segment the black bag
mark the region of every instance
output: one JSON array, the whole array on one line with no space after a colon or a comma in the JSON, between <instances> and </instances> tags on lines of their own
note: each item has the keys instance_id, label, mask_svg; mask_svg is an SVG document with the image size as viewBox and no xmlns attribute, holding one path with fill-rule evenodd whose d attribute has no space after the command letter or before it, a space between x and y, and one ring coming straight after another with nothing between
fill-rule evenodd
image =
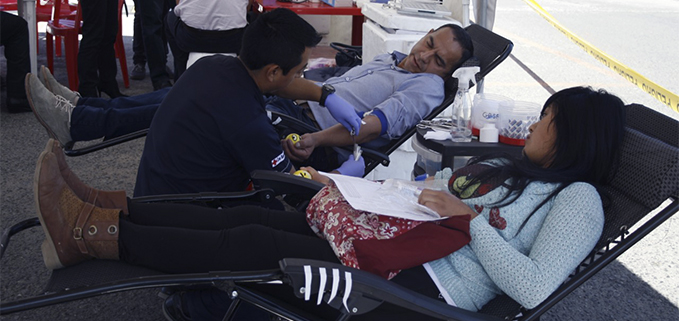
<instances>
[{"instance_id":1,"label":"black bag","mask_svg":"<svg viewBox=\"0 0 679 321\"><path fill-rule=\"evenodd\" d=\"M336 42L333 42L329 44L332 48L338 51L335 58L337 66L348 67L353 67L362 64L362 46L354 46Z\"/></svg>"}]
</instances>

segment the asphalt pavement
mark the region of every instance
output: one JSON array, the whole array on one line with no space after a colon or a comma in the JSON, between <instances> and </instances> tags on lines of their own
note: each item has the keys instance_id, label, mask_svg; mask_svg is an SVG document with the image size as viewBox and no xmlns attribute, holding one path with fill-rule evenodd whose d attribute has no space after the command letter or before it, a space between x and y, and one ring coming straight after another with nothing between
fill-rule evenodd
<instances>
[{"instance_id":1,"label":"asphalt pavement","mask_svg":"<svg viewBox=\"0 0 679 321\"><path fill-rule=\"evenodd\" d=\"M504 95L513 99L543 103L552 91L578 85L588 85L609 90L629 103L640 103L676 118L679 114L603 65L572 42L521 0L501 0L498 6L494 31L513 41L515 46L511 57L486 77L485 92ZM679 320L679 235L679 216L675 216L545 314L541 320ZM538 0L541 6L572 32L634 70L674 93L679 93L679 83L675 80L679 72L679 36L676 32L679 28L679 0L658 0L651 3L627 0L592 0L587 2L570 0ZM32 114L8 114L4 108L0 116L0 172L2 181L0 215L0 228L4 229L21 220L35 216L33 193L33 176L37 157L43 149L48 137ZM1 320L164 320L156 290L140 290L103 296L5 316ZM35 228L14 236L0 266L0 300L7 301L26 298L41 292L49 277L40 253L40 245L44 237L41 229ZM131 196L143 143L141 139L87 155L68 159L69 165L82 180L97 188L126 190ZM124 88L119 74L119 83L123 93L133 95L151 91L150 79L131 81L131 88ZM125 19L124 31L128 68L132 69L131 16ZM67 83L63 58L56 58L55 76L61 83ZM45 64L44 35L40 35L39 64ZM4 75L5 59L0 62Z\"/></svg>"}]
</instances>

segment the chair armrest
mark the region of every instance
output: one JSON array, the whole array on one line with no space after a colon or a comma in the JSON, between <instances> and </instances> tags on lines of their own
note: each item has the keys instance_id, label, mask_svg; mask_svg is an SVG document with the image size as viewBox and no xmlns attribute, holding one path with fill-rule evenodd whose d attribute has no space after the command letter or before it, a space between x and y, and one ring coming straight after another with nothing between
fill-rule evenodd
<instances>
[{"instance_id":1,"label":"chair armrest","mask_svg":"<svg viewBox=\"0 0 679 321\"><path fill-rule=\"evenodd\" d=\"M384 302L390 303L407 309L433 317L450 320L502 320L502 318L482 314L451 306L445 303L410 290L395 283L375 275L339 264L313 260L288 258L280 260L280 265L285 281L291 285L297 297L317 302L320 291L322 300L343 313L353 315L370 312ZM337 283L336 296L332 297L333 283ZM345 307L343 302L346 292L349 292ZM321 274L326 275L326 282L321 282ZM333 274L339 275L339 282L335 282ZM351 286L347 285L348 276L351 278ZM321 270L325 268L325 273Z\"/></svg>"},{"instance_id":2,"label":"chair armrest","mask_svg":"<svg viewBox=\"0 0 679 321\"><path fill-rule=\"evenodd\" d=\"M309 199L324 187L324 184L305 178L287 173L265 170L255 170L250 175L256 190L263 189L272 189L275 195L292 194L300 196Z\"/></svg>"},{"instance_id":3,"label":"chair armrest","mask_svg":"<svg viewBox=\"0 0 679 321\"><path fill-rule=\"evenodd\" d=\"M175 194L155 195L138 197L134 198L135 201L147 203L158 202L180 202L184 203L205 201L224 200L232 200L255 199L264 202L272 200L275 196L274 191L270 189L258 189L258 190L235 192L226 192L222 193L218 192L205 192L197 193Z\"/></svg>"},{"instance_id":4,"label":"chair armrest","mask_svg":"<svg viewBox=\"0 0 679 321\"><path fill-rule=\"evenodd\" d=\"M281 129L287 130L299 134L310 133L315 132L320 130L315 127L303 122L297 118L281 113L274 111L267 111L270 115L271 122L276 128Z\"/></svg>"},{"instance_id":5,"label":"chair armrest","mask_svg":"<svg viewBox=\"0 0 679 321\"><path fill-rule=\"evenodd\" d=\"M273 111L269 111L271 115L270 118L278 130L279 128L279 133L283 131L292 132L299 134L312 133L320 130L303 122L298 119L285 114L280 113ZM384 166L388 166L390 162L389 156L387 154L371 149L362 147L363 152L362 156L370 162L368 164L375 162ZM341 148L349 151L353 151L353 146L346 146Z\"/></svg>"}]
</instances>

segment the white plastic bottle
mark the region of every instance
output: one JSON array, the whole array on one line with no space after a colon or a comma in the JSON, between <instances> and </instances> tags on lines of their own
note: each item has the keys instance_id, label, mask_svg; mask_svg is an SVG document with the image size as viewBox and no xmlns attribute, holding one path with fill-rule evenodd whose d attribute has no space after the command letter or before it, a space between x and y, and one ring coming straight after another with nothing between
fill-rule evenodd
<instances>
[{"instance_id":1,"label":"white plastic bottle","mask_svg":"<svg viewBox=\"0 0 679 321\"><path fill-rule=\"evenodd\" d=\"M452 140L455 142L470 142L472 138L471 109L472 107L472 98L469 92L469 83L470 81L476 84L475 75L480 71L480 67L476 66L472 67L462 67L457 69L451 76L458 79L458 89L453 104L453 121L454 125L451 131Z\"/></svg>"}]
</instances>

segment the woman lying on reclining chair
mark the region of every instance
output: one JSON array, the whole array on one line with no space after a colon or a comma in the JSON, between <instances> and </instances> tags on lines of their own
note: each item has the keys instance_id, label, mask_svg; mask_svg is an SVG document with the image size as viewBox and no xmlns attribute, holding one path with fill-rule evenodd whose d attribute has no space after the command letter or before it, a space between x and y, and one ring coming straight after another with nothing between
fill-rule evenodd
<instances>
[{"instance_id":1,"label":"woman lying on reclining chair","mask_svg":"<svg viewBox=\"0 0 679 321\"><path fill-rule=\"evenodd\" d=\"M527 308L534 307L549 296L590 252L600 236L604 222L602 201L597 189L612 178L624 132L625 107L620 99L602 90L577 87L555 93L544 104L540 121L530 126L530 134L526 140L522 159L494 155L474 159L465 167L455 172L449 182L449 191L424 190L417 201L446 217L468 216L471 241L460 249L441 258L401 271L392 281L438 299L440 292L444 301L469 310L477 310L499 293L505 293ZM42 249L47 268L56 269L93 258L119 260L169 273L276 269L280 259L291 257L340 262L329 242L315 235L303 213L274 211L252 206L218 210L183 204L144 204L122 197L120 193L99 191L84 185L68 168L57 142L51 141L39 158L36 170L36 205L46 236ZM383 305L365 317L371 320L383 319L413 318L396 307ZM318 307L298 299L287 289L291 303L311 309L324 309L328 319L338 311L324 305ZM311 203L329 202L317 198L328 193L318 193Z\"/></svg>"}]
</instances>

